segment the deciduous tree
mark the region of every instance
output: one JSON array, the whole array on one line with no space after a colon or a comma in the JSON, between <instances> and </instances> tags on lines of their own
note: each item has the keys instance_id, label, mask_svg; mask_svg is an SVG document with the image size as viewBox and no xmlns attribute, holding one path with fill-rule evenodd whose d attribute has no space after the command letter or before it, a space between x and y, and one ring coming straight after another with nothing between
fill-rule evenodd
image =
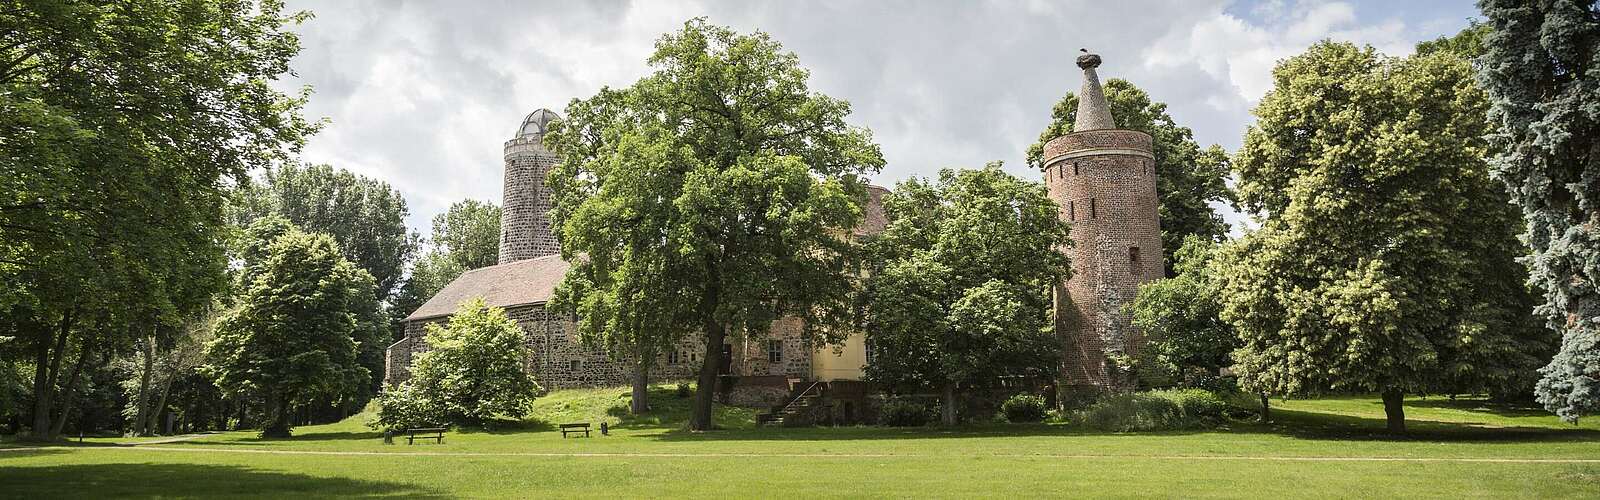
<instances>
[{"instance_id":1,"label":"deciduous tree","mask_svg":"<svg viewBox=\"0 0 1600 500\"><path fill-rule=\"evenodd\" d=\"M265 260L254 264L253 277L237 307L219 321L215 339L207 346L207 372L222 389L235 396L250 396L263 402L266 421L261 435L269 437L287 437L290 432L292 410L300 406L337 399L369 383L370 371L357 362L358 317L365 302L371 302L371 277L341 256L331 236L291 230L268 244Z\"/></svg>"},{"instance_id":2,"label":"deciduous tree","mask_svg":"<svg viewBox=\"0 0 1600 500\"><path fill-rule=\"evenodd\" d=\"M131 2L65 2L9 1L0 4L0 245L0 333L11 337L34 358L33 434L47 439L59 425L57 403L68 399L84 361L129 347L140 332L169 328L210 299L223 277L221 237L224 190L250 170L286 160L315 128L298 115L305 96L289 97L271 88L300 46L288 27L306 16L285 13L277 1L201 3L148 0Z\"/></svg>"},{"instance_id":3,"label":"deciduous tree","mask_svg":"<svg viewBox=\"0 0 1600 500\"><path fill-rule=\"evenodd\" d=\"M866 369L871 380L899 390L933 389L943 392L943 422L957 423L957 388L991 386L1008 376L1047 378L1057 371L1061 342L1049 332L1050 290L1069 274L1068 257L1060 250L1069 244L1068 227L1042 184L1016 179L994 163L977 170L942 170L937 183L914 179L900 183L885 200L888 228L871 244L875 261L864 293L864 325L873 360Z\"/></svg>"},{"instance_id":4,"label":"deciduous tree","mask_svg":"<svg viewBox=\"0 0 1600 500\"><path fill-rule=\"evenodd\" d=\"M565 158L551 174L564 257L575 264L571 276L589 278L615 275L630 258L655 260L633 268L659 273L660 279L595 281L594 291L624 300L654 301L655 318L691 317L706 346L690 428L703 431L711 427L712 394L728 335L764 335L774 319L788 314L804 319L806 340L813 345L843 339L849 323L853 244L846 234L861 220L866 191L860 176L882 168L882 155L866 130L845 125L849 104L807 89L808 72L799 66L798 58L764 33L745 35L696 19L658 41L649 62L655 72L630 87L576 102L546 140ZM670 174L652 178L643 192L609 186L645 161L671 163L651 167ZM639 332L651 336L679 335L671 329L641 324ZM645 160L618 153L641 148L663 152ZM579 312L580 323L619 317ZM642 305L622 304L616 311L645 310ZM629 286L642 287L636 293L615 293ZM594 111L583 111L586 102L594 102ZM649 245L629 248L629 241Z\"/></svg>"},{"instance_id":5,"label":"deciduous tree","mask_svg":"<svg viewBox=\"0 0 1600 500\"><path fill-rule=\"evenodd\" d=\"M1251 127L1234 162L1241 202L1262 219L1262 227L1221 254L1222 317L1238 331L1243 346L1233 354L1241 384L1248 389L1283 394L1309 394L1325 391L1374 391L1382 394L1391 431L1404 432L1403 395L1411 393L1518 390L1545 344L1544 333L1528 321L1532 299L1521 284L1526 275L1513 259L1524 251L1515 234L1521 222L1488 176L1484 95L1472 82L1470 63L1448 50L1397 60L1345 43L1320 43L1280 64L1273 72L1275 86L1256 109L1257 124Z\"/></svg>"}]
</instances>

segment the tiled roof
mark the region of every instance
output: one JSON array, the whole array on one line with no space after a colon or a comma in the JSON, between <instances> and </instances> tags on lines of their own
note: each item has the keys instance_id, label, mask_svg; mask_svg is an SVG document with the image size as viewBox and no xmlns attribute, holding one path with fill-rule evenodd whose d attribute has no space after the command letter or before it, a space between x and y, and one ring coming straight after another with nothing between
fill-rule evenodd
<instances>
[{"instance_id":1,"label":"tiled roof","mask_svg":"<svg viewBox=\"0 0 1600 500\"><path fill-rule=\"evenodd\" d=\"M453 314L459 305L475 297L482 297L490 306L503 307L542 303L550 300L556 286L562 279L569 266L558 254L501 264L467 271L442 289L423 305L407 317L405 321L426 319Z\"/></svg>"}]
</instances>

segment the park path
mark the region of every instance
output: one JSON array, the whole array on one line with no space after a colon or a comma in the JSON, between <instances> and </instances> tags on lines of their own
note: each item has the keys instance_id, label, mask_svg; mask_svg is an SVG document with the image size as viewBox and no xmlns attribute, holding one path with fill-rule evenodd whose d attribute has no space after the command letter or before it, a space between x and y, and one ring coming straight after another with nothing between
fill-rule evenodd
<instances>
[{"instance_id":1,"label":"park path","mask_svg":"<svg viewBox=\"0 0 1600 500\"><path fill-rule=\"evenodd\" d=\"M1351 457L1327 456L1180 455L1008 454L949 455L929 454L837 454L815 453L565 453L543 452L386 452L351 451L282 450L204 448L165 446L138 446L138 450L145 451L291 455L349 456L497 457L563 457L586 458L868 458L1038 458L1091 460L1104 459L1259 461L1304 462L1383 462L1460 463L1559 464L1600 464L1600 459L1488 458L1460 457ZM126 446L91 448L60 446L6 448L0 452L36 449L67 450L99 450L132 449L136 447ZM158 444L151 441L140 445ZM193 439L204 435L193 435Z\"/></svg>"}]
</instances>

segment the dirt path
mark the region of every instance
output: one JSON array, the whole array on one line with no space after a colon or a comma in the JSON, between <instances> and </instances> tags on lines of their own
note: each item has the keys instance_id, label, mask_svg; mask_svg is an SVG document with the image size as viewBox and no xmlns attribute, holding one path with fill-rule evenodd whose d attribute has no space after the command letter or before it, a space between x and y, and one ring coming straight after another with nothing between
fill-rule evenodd
<instances>
[{"instance_id":1,"label":"dirt path","mask_svg":"<svg viewBox=\"0 0 1600 500\"><path fill-rule=\"evenodd\" d=\"M1090 460L1105 459L1191 460L1310 462L1413 462L1468 463L1555 464L1600 464L1600 459L1479 458L1465 457L1440 457L1434 458L1410 457L1262 456L1198 455L1104 455L1082 454L993 454L971 455L903 454L725 453L552 453L530 452L373 452L351 451L276 450L178 447L170 446L142 446L159 443L147 442L136 446L101 447L95 448L57 446L0 449L0 453L34 449L65 450L101 450L136 449L143 451L291 455L354 456L490 457L565 457L588 458L817 458L822 459L881 458L1011 458L1015 459L1038 458ZM193 440L204 435L176 436Z\"/></svg>"}]
</instances>

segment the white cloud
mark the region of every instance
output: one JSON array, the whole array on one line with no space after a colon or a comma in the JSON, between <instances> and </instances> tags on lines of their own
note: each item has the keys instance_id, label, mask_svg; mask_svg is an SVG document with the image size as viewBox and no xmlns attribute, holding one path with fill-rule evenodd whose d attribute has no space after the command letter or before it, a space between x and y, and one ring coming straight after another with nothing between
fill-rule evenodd
<instances>
[{"instance_id":1,"label":"white cloud","mask_svg":"<svg viewBox=\"0 0 1600 500\"><path fill-rule=\"evenodd\" d=\"M1271 66L1321 38L1350 40L1401 53L1419 39L1460 28L1459 16L1426 16L1411 22L1387 14L1404 9L1275 1L1239 6L1223 0L1154 0L1121 2L1020 0L863 2L683 1L529 2L506 0L449 3L368 0L341 2L291 2L291 8L313 9L318 16L300 29L304 50L293 63L299 77L283 83L286 89L309 83L316 89L306 114L331 119L330 127L309 142L303 160L328 163L389 181L409 199L413 227L426 234L429 219L454 201L467 198L500 201L501 147L526 113L543 106L560 111L570 99L591 95L603 85L625 86L645 74L655 39L699 15L743 31L764 30L797 54L812 74L812 89L853 102L852 122L872 129L890 164L875 181L886 186L913 175L933 175L939 168L975 166L1003 159L1014 174L1036 176L1021 163L1024 150L1048 121L1051 106L1065 92L1079 87L1078 72L1071 62L1081 46L1104 55L1103 76L1128 78L1147 90L1205 142L1234 147L1249 119L1248 108L1270 88Z\"/></svg>"}]
</instances>

